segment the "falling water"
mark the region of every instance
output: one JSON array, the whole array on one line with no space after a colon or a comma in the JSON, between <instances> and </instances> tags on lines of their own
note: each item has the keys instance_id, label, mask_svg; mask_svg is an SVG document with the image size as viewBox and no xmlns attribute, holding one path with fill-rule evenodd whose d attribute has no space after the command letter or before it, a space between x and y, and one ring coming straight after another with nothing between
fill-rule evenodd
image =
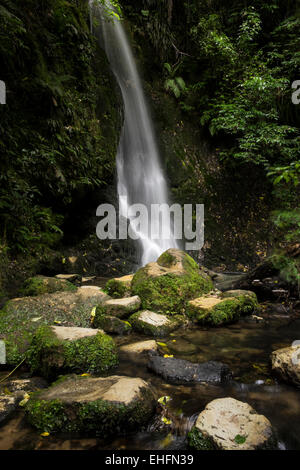
<instances>
[{"instance_id":1,"label":"falling water","mask_svg":"<svg viewBox=\"0 0 300 470\"><path fill-rule=\"evenodd\" d=\"M143 90L131 48L123 26L122 22L113 15L108 15L104 8L101 8L101 32L104 42L104 47L112 70L117 80L121 90L124 104L124 123L118 149L117 158L118 191L120 215L129 219L135 233L139 237L142 248L141 262L143 265L156 259L165 249L177 247L177 243L173 236L172 228L162 226L170 221L160 219L161 229L160 233L169 228L170 239L151 239L151 225L159 222L148 219L148 231L143 230L140 226L134 226L134 220L128 216L129 205L142 204L147 206L149 215L151 204L168 204L168 187L160 162L160 158L152 124ZM107 0L106 5L112 11L111 4Z\"/></svg>"}]
</instances>

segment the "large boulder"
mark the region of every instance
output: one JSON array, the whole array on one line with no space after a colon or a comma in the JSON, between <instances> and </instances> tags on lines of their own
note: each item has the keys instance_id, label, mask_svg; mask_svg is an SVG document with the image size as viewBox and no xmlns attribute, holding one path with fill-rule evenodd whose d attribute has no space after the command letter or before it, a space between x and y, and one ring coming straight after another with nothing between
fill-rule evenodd
<instances>
[{"instance_id":1,"label":"large boulder","mask_svg":"<svg viewBox=\"0 0 300 470\"><path fill-rule=\"evenodd\" d=\"M255 450L270 449L274 448L276 442L271 424L265 416L259 414L248 404L232 398L224 398L214 400L208 404L203 412L199 414L195 424L188 436L190 446L194 447L198 450Z\"/></svg>"},{"instance_id":2,"label":"large boulder","mask_svg":"<svg viewBox=\"0 0 300 470\"><path fill-rule=\"evenodd\" d=\"M133 328L134 329L139 332L149 336L162 337L166 336L176 329L180 327L183 323L182 318L178 315L171 317L153 312L148 310L144 310L136 313L132 315L129 319L129 321Z\"/></svg>"},{"instance_id":3,"label":"large boulder","mask_svg":"<svg viewBox=\"0 0 300 470\"><path fill-rule=\"evenodd\" d=\"M148 422L155 410L155 400L152 392L147 382L139 378L116 376L101 378L70 376L59 381L46 390L33 395L26 405L26 415L29 422L41 432L66 432L98 435L104 437L134 430Z\"/></svg>"},{"instance_id":4,"label":"large boulder","mask_svg":"<svg viewBox=\"0 0 300 470\"><path fill-rule=\"evenodd\" d=\"M231 295L224 293L220 296L220 295L203 296L199 298L189 301L187 307L186 312L189 318L201 324L211 326L220 326L226 324L232 323L239 320L242 315L249 315L259 311L259 306L256 297L254 293L249 294L244 291L231 291Z\"/></svg>"},{"instance_id":5,"label":"large boulder","mask_svg":"<svg viewBox=\"0 0 300 470\"><path fill-rule=\"evenodd\" d=\"M48 380L53 380L59 376L69 372L80 373L88 373L103 374L116 365L118 361L116 346L112 338L100 330L86 328L70 327L58 327L42 326L36 332L34 336L30 347L26 355L28 365L30 366L31 372L40 374Z\"/></svg>"},{"instance_id":6,"label":"large boulder","mask_svg":"<svg viewBox=\"0 0 300 470\"><path fill-rule=\"evenodd\" d=\"M178 359L170 357L163 357L156 355L152 355L149 359L148 366L150 370L163 377L166 381L179 384L188 383L204 382L205 383L220 383L231 378L232 374L228 366L219 362L211 361L199 364L190 362L186 360Z\"/></svg>"},{"instance_id":7,"label":"large boulder","mask_svg":"<svg viewBox=\"0 0 300 470\"><path fill-rule=\"evenodd\" d=\"M95 314L95 322L97 322L97 317L103 315L103 314L115 316L119 318L127 318L132 313L138 311L141 305L141 300L137 295L135 296L118 299L111 299L106 301L102 304L97 307Z\"/></svg>"},{"instance_id":8,"label":"large boulder","mask_svg":"<svg viewBox=\"0 0 300 470\"><path fill-rule=\"evenodd\" d=\"M156 262L150 263L138 270L132 280L132 293L139 295L142 301L142 308L160 313L172 315L184 313L187 301L208 292L212 290L213 286L212 282L209 276L205 273L203 269L198 267L197 263L185 252L177 249L169 249L160 256Z\"/></svg>"},{"instance_id":9,"label":"large boulder","mask_svg":"<svg viewBox=\"0 0 300 470\"><path fill-rule=\"evenodd\" d=\"M299 386L300 384L300 343L290 347L283 348L275 351L271 354L272 367L272 371L282 380L289 383Z\"/></svg>"},{"instance_id":10,"label":"large boulder","mask_svg":"<svg viewBox=\"0 0 300 470\"><path fill-rule=\"evenodd\" d=\"M76 286L67 279L58 278L54 277L48 277L39 275L26 280L22 289L21 290L21 294L25 296L35 296L47 293L52 293L60 291L76 291Z\"/></svg>"},{"instance_id":11,"label":"large boulder","mask_svg":"<svg viewBox=\"0 0 300 470\"><path fill-rule=\"evenodd\" d=\"M37 296L19 298L13 299L8 301L0 312L0 340L3 339L6 344L6 353L7 365L12 366L17 365L22 359L29 346L33 335L37 328L42 325L52 325L54 324L66 326L90 327L90 322L92 309L109 298L99 287L93 286L83 286L72 292L59 292Z\"/></svg>"},{"instance_id":12,"label":"large boulder","mask_svg":"<svg viewBox=\"0 0 300 470\"><path fill-rule=\"evenodd\" d=\"M105 290L108 294L109 295L114 298L129 297L131 294L131 285L133 277L133 273L132 275L128 275L117 278L110 279L106 284L105 289Z\"/></svg>"}]
</instances>

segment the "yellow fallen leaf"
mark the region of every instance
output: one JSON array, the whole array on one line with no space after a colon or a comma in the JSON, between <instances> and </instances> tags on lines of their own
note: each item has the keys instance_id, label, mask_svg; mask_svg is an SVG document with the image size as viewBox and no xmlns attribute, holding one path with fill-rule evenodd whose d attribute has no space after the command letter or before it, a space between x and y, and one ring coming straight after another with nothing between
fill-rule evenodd
<instances>
[{"instance_id":1,"label":"yellow fallen leaf","mask_svg":"<svg viewBox=\"0 0 300 470\"><path fill-rule=\"evenodd\" d=\"M27 393L25 393L24 396L23 400L19 403L19 406L23 407L28 401L30 397L31 396Z\"/></svg>"},{"instance_id":2,"label":"yellow fallen leaf","mask_svg":"<svg viewBox=\"0 0 300 470\"><path fill-rule=\"evenodd\" d=\"M161 404L165 405L167 403L171 400L171 397L169 396L163 396L159 398L158 401Z\"/></svg>"},{"instance_id":3,"label":"yellow fallen leaf","mask_svg":"<svg viewBox=\"0 0 300 470\"><path fill-rule=\"evenodd\" d=\"M42 437L47 437L51 434L48 432L44 432L39 435Z\"/></svg>"},{"instance_id":4,"label":"yellow fallen leaf","mask_svg":"<svg viewBox=\"0 0 300 470\"><path fill-rule=\"evenodd\" d=\"M88 373L84 373L80 375L83 377L90 376L90 374Z\"/></svg>"},{"instance_id":5,"label":"yellow fallen leaf","mask_svg":"<svg viewBox=\"0 0 300 470\"><path fill-rule=\"evenodd\" d=\"M169 425L172 424L172 421L169 419L165 417L162 417L161 421L165 424Z\"/></svg>"},{"instance_id":6,"label":"yellow fallen leaf","mask_svg":"<svg viewBox=\"0 0 300 470\"><path fill-rule=\"evenodd\" d=\"M162 357L167 358L173 358L174 356L175 355L170 355L166 354Z\"/></svg>"}]
</instances>

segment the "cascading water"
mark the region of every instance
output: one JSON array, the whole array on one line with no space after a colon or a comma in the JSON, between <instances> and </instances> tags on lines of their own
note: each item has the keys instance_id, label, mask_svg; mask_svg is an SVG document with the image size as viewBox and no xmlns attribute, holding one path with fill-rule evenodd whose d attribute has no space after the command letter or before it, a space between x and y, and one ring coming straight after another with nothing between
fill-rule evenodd
<instances>
[{"instance_id":1,"label":"cascading water","mask_svg":"<svg viewBox=\"0 0 300 470\"><path fill-rule=\"evenodd\" d=\"M129 207L134 204L142 204L147 207L149 215L152 204L168 204L168 186L160 162L160 158L152 124L143 90L131 48L121 21L112 14L108 14L106 10L113 11L112 6L108 0L105 7L99 6L101 22L101 33L103 37L105 50L112 70L119 84L122 93L125 114L123 127L117 155L118 194L120 215L131 220L131 225L136 237L140 239L142 250L141 262L143 265L156 259L164 251L169 248L176 248L177 244L171 227L164 227L163 224L170 224L170 221L161 217L159 221L148 218L148 231L136 225L128 212ZM169 239L151 239L151 225L160 223L160 234L169 231L170 235Z\"/></svg>"}]
</instances>

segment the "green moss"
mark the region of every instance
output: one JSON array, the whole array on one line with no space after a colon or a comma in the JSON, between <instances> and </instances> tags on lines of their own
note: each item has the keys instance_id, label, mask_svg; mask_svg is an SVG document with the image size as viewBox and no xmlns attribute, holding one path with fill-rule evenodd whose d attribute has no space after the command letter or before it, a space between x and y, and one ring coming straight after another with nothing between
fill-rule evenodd
<instances>
[{"instance_id":1,"label":"green moss","mask_svg":"<svg viewBox=\"0 0 300 470\"><path fill-rule=\"evenodd\" d=\"M105 289L104 289L107 294L114 298L120 298L125 297L125 296L130 294L130 289L126 284L126 283L119 281L115 279L110 279L106 284Z\"/></svg>"},{"instance_id":2,"label":"green moss","mask_svg":"<svg viewBox=\"0 0 300 470\"><path fill-rule=\"evenodd\" d=\"M105 334L99 333L94 336L87 337L72 341L67 341L58 339L49 326L43 326L38 329L33 338L31 345L26 354L26 360L30 368L32 373L38 373L49 380L53 380L59 375L70 372L79 373L92 373L101 375L106 372L111 368L117 365L118 361L116 347L112 338Z\"/></svg>"},{"instance_id":3,"label":"green moss","mask_svg":"<svg viewBox=\"0 0 300 470\"><path fill-rule=\"evenodd\" d=\"M58 399L49 401L43 400L40 392L34 393L28 402L25 407L26 416L28 421L41 432L66 432L98 435L102 437L106 437L116 433L121 434L133 430L147 423L153 414L155 406L150 390L144 390L143 395L143 401L134 401L127 406L116 402L109 402L101 399L90 402L63 402ZM85 377L77 377L81 380L85 380ZM55 386L58 382L52 385Z\"/></svg>"},{"instance_id":4,"label":"green moss","mask_svg":"<svg viewBox=\"0 0 300 470\"><path fill-rule=\"evenodd\" d=\"M188 301L210 291L213 287L211 281L202 277L198 274L193 273L188 275L180 276L171 273L155 278L149 278L140 270L134 278L133 283L132 290L134 294L139 295L142 301L142 308L165 314L171 315L183 313L186 307Z\"/></svg>"},{"instance_id":5,"label":"green moss","mask_svg":"<svg viewBox=\"0 0 300 470\"><path fill-rule=\"evenodd\" d=\"M164 325L158 326L152 325L141 320L139 318L141 312L138 312L130 316L129 321L133 328L139 332L149 336L158 337L163 337L169 334L177 328L182 325L182 317L178 315L169 318L170 323L168 325Z\"/></svg>"},{"instance_id":6,"label":"green moss","mask_svg":"<svg viewBox=\"0 0 300 470\"><path fill-rule=\"evenodd\" d=\"M169 252L170 251L165 251L165 252L161 254L157 261L158 264L162 266L169 267L176 263L176 257Z\"/></svg>"},{"instance_id":7,"label":"green moss","mask_svg":"<svg viewBox=\"0 0 300 470\"><path fill-rule=\"evenodd\" d=\"M70 291L72 292L77 290L76 286L69 282L70 281L60 279L43 277L41 276L36 276L26 280L23 287L20 291L22 295L27 296L35 296L47 293L53 293L59 291Z\"/></svg>"},{"instance_id":8,"label":"green moss","mask_svg":"<svg viewBox=\"0 0 300 470\"><path fill-rule=\"evenodd\" d=\"M188 434L188 442L189 446L196 449L197 450L216 450L216 448L212 441L208 438L204 437L202 433L194 426Z\"/></svg>"}]
</instances>

